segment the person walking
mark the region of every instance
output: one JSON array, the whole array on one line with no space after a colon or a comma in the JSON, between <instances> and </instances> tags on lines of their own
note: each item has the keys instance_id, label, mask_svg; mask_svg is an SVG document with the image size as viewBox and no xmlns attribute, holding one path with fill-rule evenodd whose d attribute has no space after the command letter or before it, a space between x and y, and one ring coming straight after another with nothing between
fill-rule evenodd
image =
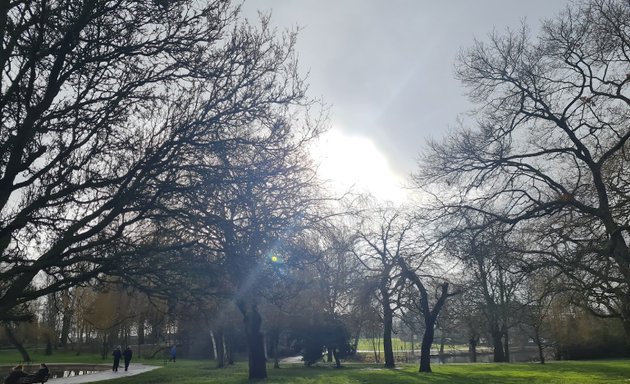
<instances>
[{"instance_id":1,"label":"person walking","mask_svg":"<svg viewBox=\"0 0 630 384\"><path fill-rule=\"evenodd\" d=\"M114 359L112 370L112 371L117 372L118 370L119 365L121 356L122 356L121 348L119 345L114 351L112 354Z\"/></svg>"},{"instance_id":2,"label":"person walking","mask_svg":"<svg viewBox=\"0 0 630 384\"><path fill-rule=\"evenodd\" d=\"M177 346L173 345L170 350L170 361L176 362L176 356L177 352L176 347Z\"/></svg>"},{"instance_id":3,"label":"person walking","mask_svg":"<svg viewBox=\"0 0 630 384\"><path fill-rule=\"evenodd\" d=\"M130 362L132 358L133 353L130 347L131 346L127 346L123 354L124 361L125 371L128 371L128 369Z\"/></svg>"}]
</instances>

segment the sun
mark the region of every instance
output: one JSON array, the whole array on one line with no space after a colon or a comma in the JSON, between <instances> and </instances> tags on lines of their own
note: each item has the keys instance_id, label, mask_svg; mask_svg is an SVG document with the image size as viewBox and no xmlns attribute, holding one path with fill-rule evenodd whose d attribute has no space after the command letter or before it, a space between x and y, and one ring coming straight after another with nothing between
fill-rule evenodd
<instances>
[{"instance_id":1,"label":"sun","mask_svg":"<svg viewBox=\"0 0 630 384\"><path fill-rule=\"evenodd\" d=\"M319 165L318 171L323 180L327 180L335 192L342 193L351 188L356 192L369 193L380 200L401 203L406 199L406 193L402 187L404 183L404 179L392 169L387 158L371 139L363 136L348 135L337 129L332 129L323 135L317 143L311 149L312 156Z\"/></svg>"}]
</instances>

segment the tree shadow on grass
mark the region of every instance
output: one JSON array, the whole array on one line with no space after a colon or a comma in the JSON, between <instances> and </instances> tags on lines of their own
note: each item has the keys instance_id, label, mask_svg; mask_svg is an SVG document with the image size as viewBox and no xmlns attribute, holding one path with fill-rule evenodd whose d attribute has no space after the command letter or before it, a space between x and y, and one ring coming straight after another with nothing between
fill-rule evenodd
<instances>
[{"instance_id":1,"label":"tree shadow on grass","mask_svg":"<svg viewBox=\"0 0 630 384\"><path fill-rule=\"evenodd\" d=\"M417 366L402 365L400 369L386 369L379 365L347 365L340 369L335 369L327 366L307 367L297 365L285 366L278 370L268 369L269 378L261 383L274 384L286 383L299 384L506 384L581 384L627 383L630 376L630 361L603 361L601 362L560 362L542 365L536 364L464 364L437 366L431 374L417 372ZM187 380L178 370L171 375L178 376L177 383L188 384L208 383L235 384L248 383L246 364L237 364L237 366L221 369L206 366L201 369L190 368L191 380ZM163 377L161 383L174 382ZM147 379L152 376L148 374Z\"/></svg>"}]
</instances>

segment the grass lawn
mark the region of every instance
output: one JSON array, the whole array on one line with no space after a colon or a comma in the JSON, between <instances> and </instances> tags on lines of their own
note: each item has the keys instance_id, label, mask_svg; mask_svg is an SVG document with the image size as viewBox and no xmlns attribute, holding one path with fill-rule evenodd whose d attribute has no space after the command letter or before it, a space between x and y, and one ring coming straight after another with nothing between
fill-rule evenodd
<instances>
[{"instance_id":1,"label":"grass lawn","mask_svg":"<svg viewBox=\"0 0 630 384\"><path fill-rule=\"evenodd\" d=\"M268 370L269 378L263 383L330 384L402 384L413 383L456 384L460 383L473 384L508 383L520 384L619 383L630 383L630 362L618 360L614 361L559 362L544 365L534 364L458 364L435 366L433 374L419 374L415 365L404 365L395 370L384 370L379 366L360 364L347 364L342 370L324 366L309 368L298 365ZM246 364L242 363L225 369L215 369L213 362L189 361L179 361L175 363L170 363L160 369L133 377L108 381L107 384L167 384L171 383L186 384L246 384L247 380Z\"/></svg>"},{"instance_id":2,"label":"grass lawn","mask_svg":"<svg viewBox=\"0 0 630 384\"><path fill-rule=\"evenodd\" d=\"M107 359L103 360L100 354L90 353L82 353L78 355L73 351L67 351L57 350L51 355L45 355L44 350L35 350L29 349L28 351L31 358L31 364L37 365L42 362L49 363L88 364L111 364L112 360L108 355ZM0 365L15 365L19 363L23 363L20 353L14 349L8 350L0 350ZM162 360L152 360L142 359L135 355L132 361L138 363L159 364Z\"/></svg>"},{"instance_id":3,"label":"grass lawn","mask_svg":"<svg viewBox=\"0 0 630 384\"><path fill-rule=\"evenodd\" d=\"M78 356L72 352L56 352L52 355L48 356L41 350L36 351L28 350L29 354L31 358L32 364L39 364L40 362L53 363L96 363L109 362L102 360L100 355L94 354L82 354ZM22 358L18 351L14 349L9 350L0 350L0 364L5 365L15 365L19 363L23 363Z\"/></svg>"},{"instance_id":4,"label":"grass lawn","mask_svg":"<svg viewBox=\"0 0 630 384\"><path fill-rule=\"evenodd\" d=\"M372 351L374 348L372 339L360 338L358 344L357 349L359 350ZM392 345L394 350L407 349L411 349L411 343L406 343L402 341L398 338L392 338ZM383 348L383 342L382 338L373 340L377 343L377 351L380 343L380 350L382 354ZM417 341L414 345L415 349L420 349L420 345Z\"/></svg>"},{"instance_id":5,"label":"grass lawn","mask_svg":"<svg viewBox=\"0 0 630 384\"><path fill-rule=\"evenodd\" d=\"M379 365L348 363L341 369L335 369L325 365L308 368L301 365L286 365L279 369L268 368L269 378L263 383L274 384L286 383L307 384L397 384L419 383L436 384L490 384L495 383L518 384L567 384L571 383L586 384L622 383L630 384L630 361L622 360L604 360L600 361L573 361L553 362L544 365L536 364L460 364L434 365L432 374L421 374L417 372L417 365L400 365L398 370L385 370ZM235 366L223 369L215 369L213 361L196 361L184 360L164 365L163 360L143 360L134 358L133 362L139 362L161 366L162 368L143 374L109 381L103 384L248 384L246 363L240 363ZM110 359L102 360L100 356L95 354L82 354L78 356L71 352L56 352L51 356L46 356L42 353L32 352L33 363L44 361L50 363L98 363L111 364ZM0 351L0 364L15 364L20 362L20 355L15 351Z\"/></svg>"},{"instance_id":6,"label":"grass lawn","mask_svg":"<svg viewBox=\"0 0 630 384\"><path fill-rule=\"evenodd\" d=\"M394 352L402 350L411 350L411 343L402 341L398 338L392 338L392 345ZM357 349L360 351L373 351L374 347L372 339L366 338L361 338L358 342ZM445 350L447 353L457 351L468 351L468 345L464 344L445 344ZM376 339L373 341L377 343L377 352L380 346L381 355L383 352L383 340ZM477 351L480 352L485 352L490 351L490 348L483 346L478 346ZM414 343L415 350L420 351L421 340L416 340ZM439 347L439 343L434 343L431 349L437 350Z\"/></svg>"}]
</instances>

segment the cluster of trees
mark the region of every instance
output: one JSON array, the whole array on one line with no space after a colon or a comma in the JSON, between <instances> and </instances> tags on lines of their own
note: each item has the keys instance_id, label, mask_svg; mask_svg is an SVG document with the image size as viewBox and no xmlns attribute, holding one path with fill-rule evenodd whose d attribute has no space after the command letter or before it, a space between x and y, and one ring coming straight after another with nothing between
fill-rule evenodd
<instances>
[{"instance_id":1,"label":"cluster of trees","mask_svg":"<svg viewBox=\"0 0 630 384\"><path fill-rule=\"evenodd\" d=\"M498 284L499 291L482 290L488 304L504 306L509 309L509 295L524 277L534 276L548 288L531 289L532 315L541 316L550 305L548 295L567 293L568 301L600 317L618 319L625 329L626 343L630 340L629 271L628 181L627 176L629 127L628 68L628 46L630 34L630 9L627 2L608 0L580 1L553 20L547 21L536 39L526 29L490 35L488 42L479 41L461 54L456 67L458 77L469 90L471 99L476 103L476 121L457 130L440 142L432 142L424 155L414 181L431 199L435 210L454 219L447 230L462 236L468 249L461 249L476 266L477 278ZM498 323L497 332L506 332L506 325Z\"/></svg>"},{"instance_id":2,"label":"cluster of trees","mask_svg":"<svg viewBox=\"0 0 630 384\"><path fill-rule=\"evenodd\" d=\"M49 294L115 278L157 297L192 301L209 293L219 296L236 295L247 326L248 340L253 351L262 344L255 301L261 262L272 247L282 247L282 240L309 223L317 200L313 170L307 161L306 146L322 129L317 115L311 118L309 112L314 103L305 96L305 84L299 75L294 52L295 34L291 31L278 36L268 25L268 18L262 17L257 27L239 19L238 8L229 1L115 1L7 1L0 6L0 123L0 321L11 322L32 319L27 303ZM252 354L253 376L265 375L259 354Z\"/></svg>"},{"instance_id":3,"label":"cluster of trees","mask_svg":"<svg viewBox=\"0 0 630 384\"><path fill-rule=\"evenodd\" d=\"M242 344L247 346L250 378L265 378L267 350L278 360L283 345L299 349L312 364L326 351L337 361L355 350L359 336L375 326L382 330L385 367L395 367L391 336L398 321L422 335L420 371L430 371L430 353L436 330L465 334L473 359L481 337L490 339L495 361L509 361L510 331L520 327L538 346L542 363L546 346L561 339L562 330L588 320L584 313L618 320L630 341L629 181L627 177L629 126L630 7L621 0L582 1L545 25L536 40L525 29L493 35L461 53L456 72L477 104L476 119L426 147L413 180L420 199L406 208L375 207L363 201L345 205L326 197L308 155L308 146L322 131L325 121L316 102L309 98L294 55L295 32L273 32L265 15L256 26L239 18L238 7L225 0L204 2L115 0L35 2L9 1L0 5L0 317L9 339L17 346L16 325L36 318L50 330L48 344L98 340L105 350L124 338L164 340L163 333L176 334L174 342L206 340L220 365L230 364Z\"/></svg>"},{"instance_id":4,"label":"cluster of trees","mask_svg":"<svg viewBox=\"0 0 630 384\"><path fill-rule=\"evenodd\" d=\"M432 142L414 182L428 193L440 189L440 195L433 194L435 206L445 214L458 217L451 230L486 233L498 230L507 252L513 253L523 269L561 282L562 287L573 294L572 301L599 316L619 319L630 337L629 270L628 182L627 177L629 127L628 66L630 10L626 1L596 0L577 3L554 20L546 22L538 38L533 40L526 29L491 35L488 42L479 42L463 53L457 64L457 75L470 90L471 99L477 103L477 120L473 127L462 127L441 142Z\"/></svg>"}]
</instances>

